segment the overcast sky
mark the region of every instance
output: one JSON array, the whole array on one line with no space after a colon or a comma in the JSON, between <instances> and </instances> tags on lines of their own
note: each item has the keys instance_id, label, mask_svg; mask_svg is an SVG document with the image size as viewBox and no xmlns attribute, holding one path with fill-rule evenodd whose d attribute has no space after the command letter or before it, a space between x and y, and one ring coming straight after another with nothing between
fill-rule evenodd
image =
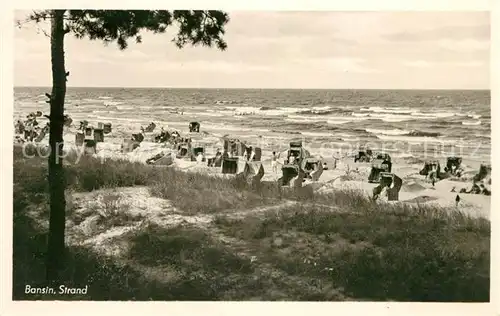
<instances>
[{"instance_id":1,"label":"overcast sky","mask_svg":"<svg viewBox=\"0 0 500 316\"><path fill-rule=\"evenodd\" d=\"M171 43L172 33L156 35L145 33L141 44L131 43L127 50L121 52L114 43L105 47L101 42L75 39L72 35L66 37L66 68L71 72L68 86L139 87L267 88L342 88L447 89L489 89L490 16L488 12L276 12L240 11L229 12L231 20L226 27L227 51L222 51L201 47L189 47L179 50ZM26 25L21 29L16 29L14 35L15 50L14 81L15 86L51 86L51 76L49 39L33 25ZM16 17L21 18L27 13L18 11ZM48 31L46 24L42 29Z\"/></svg>"}]
</instances>

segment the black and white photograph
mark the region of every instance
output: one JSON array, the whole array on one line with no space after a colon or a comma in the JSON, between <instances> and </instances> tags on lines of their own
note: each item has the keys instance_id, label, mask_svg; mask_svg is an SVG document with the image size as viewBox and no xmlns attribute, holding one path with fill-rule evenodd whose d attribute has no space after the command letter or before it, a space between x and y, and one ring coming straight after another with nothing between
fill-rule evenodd
<instances>
[{"instance_id":1,"label":"black and white photograph","mask_svg":"<svg viewBox=\"0 0 500 316\"><path fill-rule=\"evenodd\" d=\"M492 167L492 121L490 81L490 11L361 11L199 10L51 9L15 10L11 24L13 35L13 107L10 136L13 140L13 196L12 239L12 301L274 301L333 302L490 302Z\"/></svg>"}]
</instances>

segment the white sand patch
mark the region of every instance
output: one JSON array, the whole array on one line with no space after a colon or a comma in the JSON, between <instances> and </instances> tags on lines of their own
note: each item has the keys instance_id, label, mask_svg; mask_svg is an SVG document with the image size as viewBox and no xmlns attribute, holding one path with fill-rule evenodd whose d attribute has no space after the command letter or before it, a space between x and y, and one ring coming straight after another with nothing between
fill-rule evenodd
<instances>
[{"instance_id":1,"label":"white sand patch","mask_svg":"<svg viewBox=\"0 0 500 316\"><path fill-rule=\"evenodd\" d=\"M153 223L165 227L170 227L182 224L192 224L200 226L206 226L215 218L211 215L203 215L189 216L183 215L171 205L170 201L163 199L151 196L147 187L125 187L127 188L109 189L104 189L95 191L88 193L73 193L73 203L76 207L75 213L86 216L84 220L77 225L72 226L68 232L68 241L73 244L90 245L103 249L107 248L109 242L126 233L138 228L145 223ZM113 217L124 215L125 214L130 215L133 221L135 215L137 220L124 226L118 226L112 227L101 233L97 233L99 220L110 221L114 219ZM117 249L112 250L116 253Z\"/></svg>"},{"instance_id":2,"label":"white sand patch","mask_svg":"<svg viewBox=\"0 0 500 316\"><path fill-rule=\"evenodd\" d=\"M89 246L89 245L99 253L104 254L108 256L119 257L123 256L129 250L126 244L112 242L117 238L139 227L139 225L138 224L131 226L117 227L113 227L109 229L104 232L92 237L86 239L78 244L85 246Z\"/></svg>"},{"instance_id":3,"label":"white sand patch","mask_svg":"<svg viewBox=\"0 0 500 316\"><path fill-rule=\"evenodd\" d=\"M415 193L420 192L427 189L424 185L421 184L416 181L412 181L410 180L403 184L401 188L401 192Z\"/></svg>"},{"instance_id":4,"label":"white sand patch","mask_svg":"<svg viewBox=\"0 0 500 316\"><path fill-rule=\"evenodd\" d=\"M403 179L403 185L399 194L399 201L403 202L425 204L430 204L459 211L475 217L480 217L489 218L491 205L491 196L470 194L459 194L460 188L470 188L472 183L468 181L439 180L433 188L431 183L418 173L422 166L418 165L403 164L402 161L393 162L393 168L392 172ZM325 184L317 190L323 193L333 192L337 189L346 190L358 190L363 192L368 196L372 196L372 189L378 184L372 184L367 182L370 166L368 163L354 163L351 158L343 158L338 161L336 170L325 170L319 181ZM477 173L478 169L466 164L466 171L473 175ZM461 200L457 208L455 199L458 194ZM451 192L454 187L456 192Z\"/></svg>"}]
</instances>

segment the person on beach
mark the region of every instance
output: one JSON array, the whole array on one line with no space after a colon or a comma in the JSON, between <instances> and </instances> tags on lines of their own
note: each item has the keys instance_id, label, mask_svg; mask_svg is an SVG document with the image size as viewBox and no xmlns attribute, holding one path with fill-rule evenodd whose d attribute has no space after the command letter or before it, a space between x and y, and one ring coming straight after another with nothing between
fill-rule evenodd
<instances>
[{"instance_id":1,"label":"person on beach","mask_svg":"<svg viewBox=\"0 0 500 316\"><path fill-rule=\"evenodd\" d=\"M430 171L428 176L431 181L432 186L434 187L435 185L436 180L437 176L437 171L434 166L433 169Z\"/></svg>"},{"instance_id":2,"label":"person on beach","mask_svg":"<svg viewBox=\"0 0 500 316\"><path fill-rule=\"evenodd\" d=\"M16 127L16 134L23 134L25 129L25 126L21 119L17 120Z\"/></svg>"},{"instance_id":3,"label":"person on beach","mask_svg":"<svg viewBox=\"0 0 500 316\"><path fill-rule=\"evenodd\" d=\"M85 132L86 128L89 126L89 122L86 120L82 120L84 121L80 121L80 124L78 129L83 132Z\"/></svg>"},{"instance_id":4,"label":"person on beach","mask_svg":"<svg viewBox=\"0 0 500 316\"><path fill-rule=\"evenodd\" d=\"M332 169L336 169L337 167L337 162L339 159L338 157L334 156L333 157Z\"/></svg>"},{"instance_id":5,"label":"person on beach","mask_svg":"<svg viewBox=\"0 0 500 316\"><path fill-rule=\"evenodd\" d=\"M332 155L333 160L332 169L336 169L337 167L337 163L340 158L341 155L340 150L337 150L336 154Z\"/></svg>"},{"instance_id":6,"label":"person on beach","mask_svg":"<svg viewBox=\"0 0 500 316\"><path fill-rule=\"evenodd\" d=\"M216 153L214 158L210 163L210 159L209 161L209 165L210 167L214 167L218 165L220 165L222 158L223 154L221 152L219 148L217 148Z\"/></svg>"},{"instance_id":7,"label":"person on beach","mask_svg":"<svg viewBox=\"0 0 500 316\"><path fill-rule=\"evenodd\" d=\"M276 153L274 150L272 153L271 163L271 167L273 172L276 173L278 169L277 167L278 163L278 159L279 159L281 153L276 154Z\"/></svg>"},{"instance_id":8,"label":"person on beach","mask_svg":"<svg viewBox=\"0 0 500 316\"><path fill-rule=\"evenodd\" d=\"M66 114L65 116L64 114L64 126L69 127L70 127L73 121L73 120L70 116Z\"/></svg>"},{"instance_id":9,"label":"person on beach","mask_svg":"<svg viewBox=\"0 0 500 316\"><path fill-rule=\"evenodd\" d=\"M203 154L200 152L199 152L196 158L196 160L198 163L202 163L203 161Z\"/></svg>"},{"instance_id":10,"label":"person on beach","mask_svg":"<svg viewBox=\"0 0 500 316\"><path fill-rule=\"evenodd\" d=\"M246 154L245 152L244 157L247 161L251 161L253 157L254 154L252 146L250 146L246 148Z\"/></svg>"},{"instance_id":11,"label":"person on beach","mask_svg":"<svg viewBox=\"0 0 500 316\"><path fill-rule=\"evenodd\" d=\"M250 152L248 157L248 161L253 161L255 156L255 151L254 151L252 146L249 147Z\"/></svg>"},{"instance_id":12,"label":"person on beach","mask_svg":"<svg viewBox=\"0 0 500 316\"><path fill-rule=\"evenodd\" d=\"M37 120L36 122L36 116L33 114L35 113L30 113L27 117L25 132L25 139L29 141L31 141L36 137L36 133L35 128L38 124Z\"/></svg>"},{"instance_id":13,"label":"person on beach","mask_svg":"<svg viewBox=\"0 0 500 316\"><path fill-rule=\"evenodd\" d=\"M457 195L455 199L456 205L457 208L458 206L458 205L461 199L460 198L458 194Z\"/></svg>"},{"instance_id":14,"label":"person on beach","mask_svg":"<svg viewBox=\"0 0 500 316\"><path fill-rule=\"evenodd\" d=\"M39 124L37 120L35 115L33 115L32 118L32 125L34 126L38 126Z\"/></svg>"}]
</instances>

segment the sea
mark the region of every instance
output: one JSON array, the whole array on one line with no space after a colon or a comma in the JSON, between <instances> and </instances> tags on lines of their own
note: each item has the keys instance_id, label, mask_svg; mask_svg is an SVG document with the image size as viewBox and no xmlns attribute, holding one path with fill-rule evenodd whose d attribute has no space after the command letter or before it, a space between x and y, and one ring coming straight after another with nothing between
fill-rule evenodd
<instances>
[{"instance_id":1,"label":"sea","mask_svg":"<svg viewBox=\"0 0 500 316\"><path fill-rule=\"evenodd\" d=\"M338 155L355 150L360 146L367 146L372 149L387 152L392 156L404 159L424 159L459 156L469 160L490 163L491 149L491 111L489 90L335 90L227 89L121 88L71 88L67 89L65 113L71 115L76 125L81 120L86 120L95 125L99 122L112 123L114 136L126 137L153 122L159 127L187 133L189 122L196 121L200 123L202 132L216 137L229 136L255 142L268 150L280 150L286 147L290 140L301 139L308 148L322 156ZM25 118L30 112L41 111L48 115L49 107L45 93L50 92L50 88L30 87L15 87L14 92L14 120Z\"/></svg>"}]
</instances>

